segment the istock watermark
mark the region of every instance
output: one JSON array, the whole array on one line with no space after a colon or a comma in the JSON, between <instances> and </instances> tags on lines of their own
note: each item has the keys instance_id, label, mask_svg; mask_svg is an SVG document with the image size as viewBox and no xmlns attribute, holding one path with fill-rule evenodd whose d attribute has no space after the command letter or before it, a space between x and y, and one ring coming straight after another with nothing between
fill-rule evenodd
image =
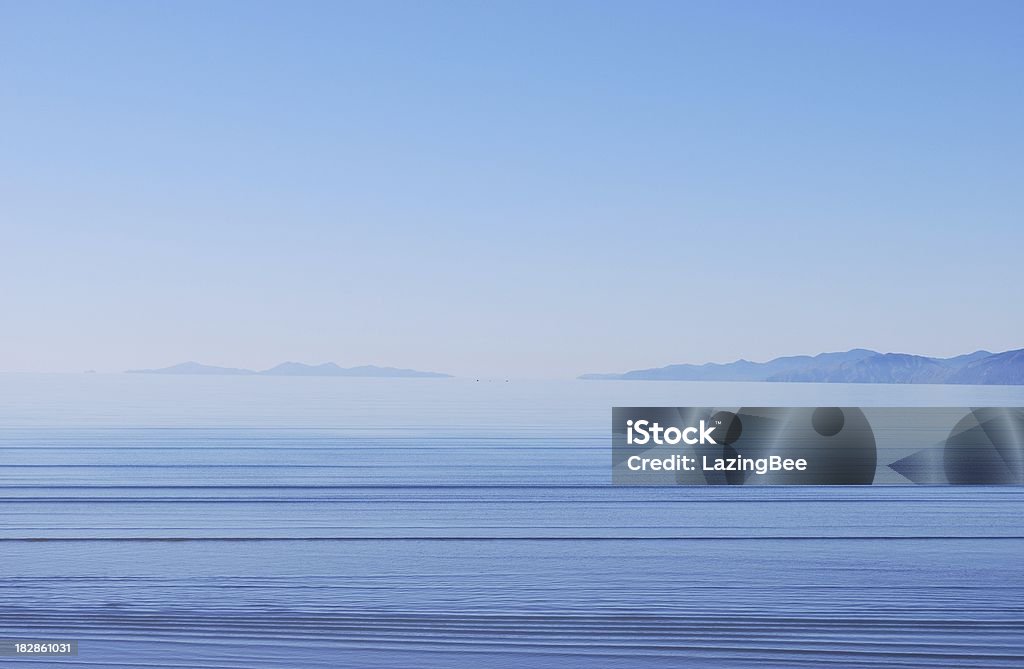
<instances>
[{"instance_id":1,"label":"istock watermark","mask_svg":"<svg viewBox=\"0 0 1024 669\"><path fill-rule=\"evenodd\" d=\"M923 407L615 407L612 411L612 480L619 485L1024 485L1024 409L1015 407L964 408Z\"/></svg>"}]
</instances>

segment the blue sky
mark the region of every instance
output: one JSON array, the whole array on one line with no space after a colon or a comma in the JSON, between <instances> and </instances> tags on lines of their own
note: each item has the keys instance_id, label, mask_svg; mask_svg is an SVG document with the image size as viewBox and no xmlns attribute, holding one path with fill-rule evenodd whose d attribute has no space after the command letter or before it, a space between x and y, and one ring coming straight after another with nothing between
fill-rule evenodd
<instances>
[{"instance_id":1,"label":"blue sky","mask_svg":"<svg viewBox=\"0 0 1024 669\"><path fill-rule=\"evenodd\" d=\"M475 376L554 377L677 363L752 359L859 347L940 355L1024 347L1021 249L1024 238L1024 5L1018 2L326 3L195 2L41 3L0 2L0 369L26 371L117 370L196 361L259 368L285 360L405 366Z\"/></svg>"}]
</instances>

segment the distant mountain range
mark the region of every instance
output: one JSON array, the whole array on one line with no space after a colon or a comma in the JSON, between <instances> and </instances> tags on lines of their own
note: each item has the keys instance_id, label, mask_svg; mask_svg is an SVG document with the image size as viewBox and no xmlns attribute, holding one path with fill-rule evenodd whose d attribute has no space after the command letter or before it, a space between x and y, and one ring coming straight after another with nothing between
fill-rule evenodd
<instances>
[{"instance_id":1,"label":"distant mountain range","mask_svg":"<svg viewBox=\"0 0 1024 669\"><path fill-rule=\"evenodd\" d=\"M854 349L846 352L824 353L814 356L798 356L782 357L761 363L740 360L725 364L708 363L703 365L679 364L614 374L584 374L578 378L593 380L652 380L731 381L921 384L1024 385L1024 349L993 354L985 350L950 358L934 358L908 354L882 353L865 349Z\"/></svg>"},{"instance_id":2,"label":"distant mountain range","mask_svg":"<svg viewBox=\"0 0 1024 669\"><path fill-rule=\"evenodd\" d=\"M310 365L294 362L285 362L266 370L256 371L247 369L212 366L190 361L164 368L154 369L128 370L128 373L143 374L187 375L253 375L276 376L316 376L361 377L412 378L447 378L451 376L447 374L369 365L345 368L331 362L318 365Z\"/></svg>"}]
</instances>

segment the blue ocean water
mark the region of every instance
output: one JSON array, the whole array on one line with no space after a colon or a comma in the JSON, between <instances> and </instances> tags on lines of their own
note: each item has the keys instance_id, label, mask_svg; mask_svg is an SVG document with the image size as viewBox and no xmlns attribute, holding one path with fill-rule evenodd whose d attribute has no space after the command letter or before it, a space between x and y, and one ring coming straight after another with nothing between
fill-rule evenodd
<instances>
[{"instance_id":1,"label":"blue ocean water","mask_svg":"<svg viewBox=\"0 0 1024 669\"><path fill-rule=\"evenodd\" d=\"M81 641L78 658L0 659L4 666L179 667L1024 667L1024 491L1018 488L622 488L609 485L611 405L701 405L1024 406L1024 388L989 387L623 382L553 382L103 375L2 375L0 379L0 629L2 638L69 638Z\"/></svg>"}]
</instances>

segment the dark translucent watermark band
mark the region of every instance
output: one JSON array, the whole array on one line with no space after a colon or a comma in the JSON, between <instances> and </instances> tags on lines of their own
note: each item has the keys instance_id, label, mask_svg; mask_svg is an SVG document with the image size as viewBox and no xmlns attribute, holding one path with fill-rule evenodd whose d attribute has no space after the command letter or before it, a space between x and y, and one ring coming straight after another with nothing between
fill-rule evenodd
<instances>
[{"instance_id":1,"label":"dark translucent watermark band","mask_svg":"<svg viewBox=\"0 0 1024 669\"><path fill-rule=\"evenodd\" d=\"M1024 408L989 407L985 408L914 407L904 408L809 407L615 407L612 412L612 483L625 485L1024 485Z\"/></svg>"}]
</instances>

